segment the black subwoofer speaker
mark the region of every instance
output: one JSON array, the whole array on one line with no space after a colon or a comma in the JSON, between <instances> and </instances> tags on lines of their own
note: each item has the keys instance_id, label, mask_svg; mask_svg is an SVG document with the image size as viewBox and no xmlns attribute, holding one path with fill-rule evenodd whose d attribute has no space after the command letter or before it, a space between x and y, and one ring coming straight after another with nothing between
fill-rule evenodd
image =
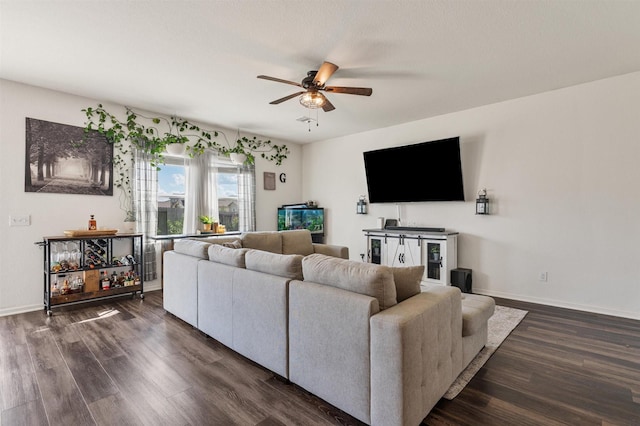
<instances>
[{"instance_id":1,"label":"black subwoofer speaker","mask_svg":"<svg viewBox=\"0 0 640 426\"><path fill-rule=\"evenodd\" d=\"M451 284L459 288L462 292L467 293L472 293L472 270L465 268L459 268L451 270Z\"/></svg>"}]
</instances>

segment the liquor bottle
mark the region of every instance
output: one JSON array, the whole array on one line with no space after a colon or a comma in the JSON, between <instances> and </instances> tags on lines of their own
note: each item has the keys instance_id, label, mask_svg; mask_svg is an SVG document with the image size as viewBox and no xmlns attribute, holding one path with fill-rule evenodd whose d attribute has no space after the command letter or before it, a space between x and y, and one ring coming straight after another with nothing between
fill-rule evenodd
<instances>
[{"instance_id":1,"label":"liquor bottle","mask_svg":"<svg viewBox=\"0 0 640 426\"><path fill-rule=\"evenodd\" d=\"M90 215L90 218L88 226L88 230L97 230L97 225L94 215Z\"/></svg>"},{"instance_id":2,"label":"liquor bottle","mask_svg":"<svg viewBox=\"0 0 640 426\"><path fill-rule=\"evenodd\" d=\"M101 282L101 286L102 290L106 290L110 289L111 282L109 277L106 271L103 271L103 276Z\"/></svg>"}]
</instances>

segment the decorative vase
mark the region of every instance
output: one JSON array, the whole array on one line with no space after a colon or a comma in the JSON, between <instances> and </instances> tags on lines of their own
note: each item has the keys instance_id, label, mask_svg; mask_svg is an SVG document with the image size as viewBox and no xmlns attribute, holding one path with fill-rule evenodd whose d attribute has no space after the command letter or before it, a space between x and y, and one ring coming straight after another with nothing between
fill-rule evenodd
<instances>
[{"instance_id":1,"label":"decorative vase","mask_svg":"<svg viewBox=\"0 0 640 426\"><path fill-rule=\"evenodd\" d=\"M231 161L235 164L239 164L240 165L245 163L247 157L246 154L233 152L229 154L230 156Z\"/></svg>"},{"instance_id":2,"label":"decorative vase","mask_svg":"<svg viewBox=\"0 0 640 426\"><path fill-rule=\"evenodd\" d=\"M170 143L172 144L167 144L165 150L166 148L167 153L178 156L183 155L185 154L185 150L186 150L185 144L181 143Z\"/></svg>"}]
</instances>

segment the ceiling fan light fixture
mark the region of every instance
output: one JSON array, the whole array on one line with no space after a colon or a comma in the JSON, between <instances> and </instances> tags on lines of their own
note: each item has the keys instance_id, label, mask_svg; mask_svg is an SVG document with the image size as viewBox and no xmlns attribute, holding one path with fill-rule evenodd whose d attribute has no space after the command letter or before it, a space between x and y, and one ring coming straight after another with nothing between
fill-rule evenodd
<instances>
[{"instance_id":1,"label":"ceiling fan light fixture","mask_svg":"<svg viewBox=\"0 0 640 426\"><path fill-rule=\"evenodd\" d=\"M313 91L309 91L302 94L299 100L300 104L307 108L312 109L316 109L321 107L325 104L325 99L322 95L317 92Z\"/></svg>"}]
</instances>

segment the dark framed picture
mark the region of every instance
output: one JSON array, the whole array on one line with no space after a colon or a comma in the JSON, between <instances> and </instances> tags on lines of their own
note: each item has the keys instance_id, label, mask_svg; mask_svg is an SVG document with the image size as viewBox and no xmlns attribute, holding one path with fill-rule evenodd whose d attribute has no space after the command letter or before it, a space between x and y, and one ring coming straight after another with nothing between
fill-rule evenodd
<instances>
[{"instance_id":1,"label":"dark framed picture","mask_svg":"<svg viewBox=\"0 0 640 426\"><path fill-rule=\"evenodd\" d=\"M108 142L106 137L96 132L85 133L84 128L26 117L25 192L56 193L98 195L113 195L113 145Z\"/></svg>"}]
</instances>

